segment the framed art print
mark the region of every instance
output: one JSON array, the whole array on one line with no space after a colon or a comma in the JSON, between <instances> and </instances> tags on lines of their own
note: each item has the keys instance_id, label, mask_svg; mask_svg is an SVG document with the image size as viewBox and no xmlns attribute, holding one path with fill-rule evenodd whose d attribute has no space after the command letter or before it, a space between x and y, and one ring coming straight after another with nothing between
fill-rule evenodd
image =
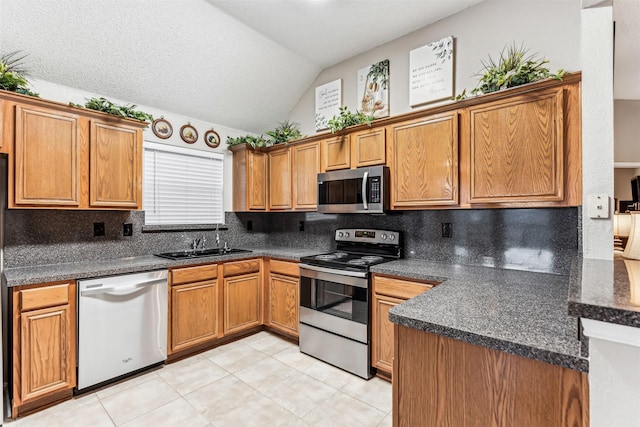
<instances>
[{"instance_id":1,"label":"framed art print","mask_svg":"<svg viewBox=\"0 0 640 427\"><path fill-rule=\"evenodd\" d=\"M166 139L170 138L173 132L172 125L165 119L162 116L161 118L154 120L151 126L153 132L155 136L161 139Z\"/></svg>"},{"instance_id":2,"label":"framed art print","mask_svg":"<svg viewBox=\"0 0 640 427\"><path fill-rule=\"evenodd\" d=\"M182 126L180 130L180 135L183 141L189 144L192 144L196 142L198 138L198 133L196 129L189 123L187 124Z\"/></svg>"},{"instance_id":3,"label":"framed art print","mask_svg":"<svg viewBox=\"0 0 640 427\"><path fill-rule=\"evenodd\" d=\"M204 133L204 139L206 144L210 147L213 148L217 148L220 144L220 137L218 133L212 129L209 130Z\"/></svg>"}]
</instances>

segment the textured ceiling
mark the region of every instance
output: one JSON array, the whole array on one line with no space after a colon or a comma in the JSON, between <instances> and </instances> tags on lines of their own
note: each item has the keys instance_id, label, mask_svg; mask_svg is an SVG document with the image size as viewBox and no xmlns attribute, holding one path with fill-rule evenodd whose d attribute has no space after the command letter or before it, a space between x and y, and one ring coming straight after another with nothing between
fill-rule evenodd
<instances>
[{"instance_id":1,"label":"textured ceiling","mask_svg":"<svg viewBox=\"0 0 640 427\"><path fill-rule=\"evenodd\" d=\"M116 98L247 131L262 132L283 120L322 69L442 18L481 0L367 0L326 0L322 1L296 0L225 1L209 0L115 0L103 1L81 0L0 0L0 51L5 52L20 50L29 54L27 61L32 77Z\"/></svg>"}]
</instances>

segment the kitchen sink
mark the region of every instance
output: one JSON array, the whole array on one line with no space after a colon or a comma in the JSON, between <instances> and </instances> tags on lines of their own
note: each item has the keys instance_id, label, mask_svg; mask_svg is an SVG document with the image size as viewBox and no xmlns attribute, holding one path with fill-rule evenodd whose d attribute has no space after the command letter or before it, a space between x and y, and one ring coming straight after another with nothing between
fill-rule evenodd
<instances>
[{"instance_id":1,"label":"kitchen sink","mask_svg":"<svg viewBox=\"0 0 640 427\"><path fill-rule=\"evenodd\" d=\"M213 249L191 250L179 251L162 253L153 255L174 260L215 256L219 256L223 255L239 253L249 253L252 251L241 249L237 249L211 248Z\"/></svg>"}]
</instances>

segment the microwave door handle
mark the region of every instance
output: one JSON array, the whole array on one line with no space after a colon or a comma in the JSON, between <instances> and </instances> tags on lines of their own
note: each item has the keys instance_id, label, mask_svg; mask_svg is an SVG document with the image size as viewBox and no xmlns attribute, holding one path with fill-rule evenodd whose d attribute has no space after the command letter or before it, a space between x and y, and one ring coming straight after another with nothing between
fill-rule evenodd
<instances>
[{"instance_id":1,"label":"microwave door handle","mask_svg":"<svg viewBox=\"0 0 640 427\"><path fill-rule=\"evenodd\" d=\"M369 172L365 171L363 176L362 185L362 194L363 206L364 210L368 210L369 209L368 204L367 187L368 189L368 178Z\"/></svg>"}]
</instances>

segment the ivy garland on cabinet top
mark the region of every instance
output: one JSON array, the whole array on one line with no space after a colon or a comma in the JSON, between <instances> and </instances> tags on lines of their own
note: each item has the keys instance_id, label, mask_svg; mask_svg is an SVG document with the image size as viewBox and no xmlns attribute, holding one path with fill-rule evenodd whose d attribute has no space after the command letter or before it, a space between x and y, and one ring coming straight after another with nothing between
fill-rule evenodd
<instances>
[{"instance_id":1,"label":"ivy garland on cabinet top","mask_svg":"<svg viewBox=\"0 0 640 427\"><path fill-rule=\"evenodd\" d=\"M480 79L477 86L469 92L474 95L485 94L549 78L560 80L567 73L562 68L553 73L545 66L550 61L543 57L541 58L538 53L529 54L529 50L522 45L518 46L514 44L504 48L500 53L498 60L494 61L490 55L486 62L482 61L483 70L476 74ZM455 97L455 100L460 100L466 98L466 88L462 93Z\"/></svg>"},{"instance_id":2,"label":"ivy garland on cabinet top","mask_svg":"<svg viewBox=\"0 0 640 427\"><path fill-rule=\"evenodd\" d=\"M81 108L85 108L110 114L119 117L134 119L136 120L153 122L154 120L152 115L135 109L137 105L118 105L102 97L98 98L95 97L88 99L84 106L70 102L69 103L70 106Z\"/></svg>"},{"instance_id":3,"label":"ivy garland on cabinet top","mask_svg":"<svg viewBox=\"0 0 640 427\"><path fill-rule=\"evenodd\" d=\"M266 136L264 135L255 136L251 135L241 136L233 138L228 136L227 141L227 147L229 148L236 145L247 144L253 148L268 147L283 143L287 143L294 140L300 139L304 137L300 131L298 123L292 122L286 120L278 124L277 128L265 132Z\"/></svg>"},{"instance_id":4,"label":"ivy garland on cabinet top","mask_svg":"<svg viewBox=\"0 0 640 427\"><path fill-rule=\"evenodd\" d=\"M28 54L21 54L21 50L0 55L0 89L36 97L39 97L39 94L29 90L27 78L28 74L28 69L24 66L23 61Z\"/></svg>"},{"instance_id":5,"label":"ivy garland on cabinet top","mask_svg":"<svg viewBox=\"0 0 640 427\"><path fill-rule=\"evenodd\" d=\"M340 114L332 117L328 122L328 126L332 133L335 133L347 127L362 124L371 125L375 118L374 114L368 115L359 111L355 113L349 111L347 107L345 106L339 108Z\"/></svg>"}]
</instances>

